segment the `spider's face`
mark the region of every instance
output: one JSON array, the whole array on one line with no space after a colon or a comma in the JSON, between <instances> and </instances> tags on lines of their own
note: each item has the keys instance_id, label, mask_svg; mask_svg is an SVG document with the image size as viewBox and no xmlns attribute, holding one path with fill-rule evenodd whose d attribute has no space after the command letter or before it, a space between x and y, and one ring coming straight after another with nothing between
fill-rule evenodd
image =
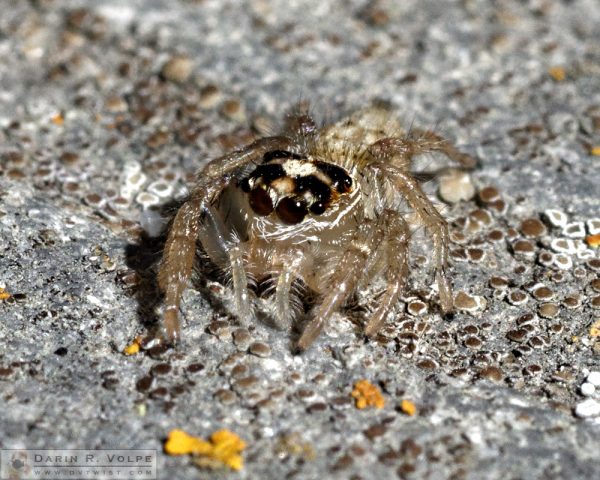
<instances>
[{"instance_id":1,"label":"spider's face","mask_svg":"<svg viewBox=\"0 0 600 480\"><path fill-rule=\"evenodd\" d=\"M261 216L275 215L282 223L289 225L299 224L308 216L321 216L336 205L342 196L351 193L354 187L352 178L346 170L334 164L318 160L310 156L303 156L287 151L275 150L266 153L263 157L263 161L252 173L240 181L240 186L247 195L249 204L255 214Z\"/></svg>"}]
</instances>

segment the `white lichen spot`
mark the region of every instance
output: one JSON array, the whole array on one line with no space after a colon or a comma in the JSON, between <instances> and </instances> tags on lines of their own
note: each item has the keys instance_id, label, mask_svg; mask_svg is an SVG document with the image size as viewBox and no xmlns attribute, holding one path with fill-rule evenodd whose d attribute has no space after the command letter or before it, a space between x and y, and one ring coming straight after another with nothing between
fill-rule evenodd
<instances>
[{"instance_id":1,"label":"white lichen spot","mask_svg":"<svg viewBox=\"0 0 600 480\"><path fill-rule=\"evenodd\" d=\"M584 223L580 221L581 222L572 222L566 225L563 229L562 234L570 238L585 238L585 227Z\"/></svg>"},{"instance_id":2,"label":"white lichen spot","mask_svg":"<svg viewBox=\"0 0 600 480\"><path fill-rule=\"evenodd\" d=\"M567 215L563 212L559 210L553 209L549 209L544 211L544 216L552 226L562 228L567 225L568 219Z\"/></svg>"}]
</instances>

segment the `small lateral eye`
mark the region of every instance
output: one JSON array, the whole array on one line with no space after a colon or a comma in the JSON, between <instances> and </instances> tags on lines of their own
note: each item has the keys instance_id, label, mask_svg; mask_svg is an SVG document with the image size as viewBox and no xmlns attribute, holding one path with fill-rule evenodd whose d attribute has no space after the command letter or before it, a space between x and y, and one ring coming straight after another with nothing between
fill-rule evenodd
<instances>
[{"instance_id":1,"label":"small lateral eye","mask_svg":"<svg viewBox=\"0 0 600 480\"><path fill-rule=\"evenodd\" d=\"M279 202L276 208L277 215L285 224L296 224L301 222L307 214L307 205L303 200L286 197Z\"/></svg>"},{"instance_id":2,"label":"small lateral eye","mask_svg":"<svg viewBox=\"0 0 600 480\"><path fill-rule=\"evenodd\" d=\"M353 184L351 177L347 177L343 180L343 184L347 191L352 187L352 182Z\"/></svg>"},{"instance_id":3,"label":"small lateral eye","mask_svg":"<svg viewBox=\"0 0 600 480\"><path fill-rule=\"evenodd\" d=\"M314 203L310 206L310 210L313 214L320 215L324 213L326 209L326 207L324 203L320 201Z\"/></svg>"},{"instance_id":4,"label":"small lateral eye","mask_svg":"<svg viewBox=\"0 0 600 480\"><path fill-rule=\"evenodd\" d=\"M271 199L266 190L260 187L256 187L250 192L249 197L249 202L250 206L255 213L259 215L264 216L269 215L273 210L273 204Z\"/></svg>"},{"instance_id":5,"label":"small lateral eye","mask_svg":"<svg viewBox=\"0 0 600 480\"><path fill-rule=\"evenodd\" d=\"M347 193L351 190L352 184L352 180L349 176L345 175L342 179L338 179L334 184L335 187L338 192L343 193Z\"/></svg>"}]
</instances>

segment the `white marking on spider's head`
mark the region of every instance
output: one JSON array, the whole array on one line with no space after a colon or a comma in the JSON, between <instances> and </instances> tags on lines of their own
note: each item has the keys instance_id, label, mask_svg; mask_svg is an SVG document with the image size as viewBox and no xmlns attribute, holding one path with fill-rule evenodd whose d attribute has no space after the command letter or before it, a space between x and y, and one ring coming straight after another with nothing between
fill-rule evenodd
<instances>
[{"instance_id":1,"label":"white marking on spider's head","mask_svg":"<svg viewBox=\"0 0 600 480\"><path fill-rule=\"evenodd\" d=\"M290 159L283 162L282 165L285 171L286 175L293 178L298 176L302 177L311 175L316 174L318 170L316 166L311 162L304 160L300 160Z\"/></svg>"}]
</instances>

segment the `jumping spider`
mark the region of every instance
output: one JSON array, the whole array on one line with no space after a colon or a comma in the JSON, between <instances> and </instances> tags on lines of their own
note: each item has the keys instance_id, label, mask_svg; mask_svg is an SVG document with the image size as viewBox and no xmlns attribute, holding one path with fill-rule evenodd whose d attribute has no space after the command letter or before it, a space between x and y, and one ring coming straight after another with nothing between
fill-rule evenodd
<instances>
[{"instance_id":1,"label":"jumping spider","mask_svg":"<svg viewBox=\"0 0 600 480\"><path fill-rule=\"evenodd\" d=\"M403 133L399 123L385 108L371 107L331 125L319 129L308 113L289 117L285 131L280 135L260 139L241 149L211 161L200 173L188 199L178 210L170 228L158 277L159 285L165 296L163 323L165 341L176 342L180 335L179 309L181 298L192 272L198 241L212 262L225 271L232 280L236 315L243 324L253 317L254 307L248 281L271 281L274 288L273 319L280 328L289 328L296 312L295 282L300 281L320 297L298 342L298 350L304 350L311 345L333 313L344 305L351 296L381 275L385 280L386 288L364 330L369 338L378 332L405 289L408 273L409 224L402 212L408 205L432 237L434 266L441 310L447 314L453 307L453 298L446 270L448 259L448 225L422 189L418 179L411 172L412 157L429 152L440 152L468 169L476 165L473 158L459 151L445 139L430 131L412 130L409 134Z\"/></svg>"}]
</instances>

